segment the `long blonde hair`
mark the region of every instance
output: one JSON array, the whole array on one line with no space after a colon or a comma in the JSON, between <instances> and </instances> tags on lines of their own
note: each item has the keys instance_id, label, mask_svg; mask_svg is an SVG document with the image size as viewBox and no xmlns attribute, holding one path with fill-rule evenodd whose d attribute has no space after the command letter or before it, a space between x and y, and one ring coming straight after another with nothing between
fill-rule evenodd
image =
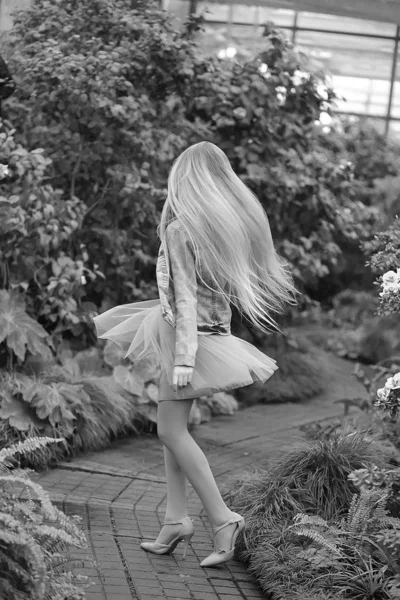
<instances>
[{"instance_id":1,"label":"long blonde hair","mask_svg":"<svg viewBox=\"0 0 400 600\"><path fill-rule=\"evenodd\" d=\"M212 274L216 284L214 291L226 295L241 315L245 314L256 328L266 332L279 328L270 313L282 313L286 303L295 304L296 289L286 263L275 251L268 218L259 200L234 172L225 153L213 143L201 142L191 146L176 159L170 172L168 182L168 195L162 211L160 223L157 232L163 243L167 227L172 220L177 219L190 240L195 256L196 273L205 284L201 274L203 264ZM167 244L163 244L167 255Z\"/></svg>"}]
</instances>

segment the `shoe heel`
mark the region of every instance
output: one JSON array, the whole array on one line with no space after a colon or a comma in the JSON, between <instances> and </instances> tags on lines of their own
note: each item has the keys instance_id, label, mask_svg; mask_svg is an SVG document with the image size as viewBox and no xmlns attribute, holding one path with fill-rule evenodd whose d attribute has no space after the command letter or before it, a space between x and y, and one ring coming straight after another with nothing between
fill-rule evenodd
<instances>
[{"instance_id":1,"label":"shoe heel","mask_svg":"<svg viewBox=\"0 0 400 600\"><path fill-rule=\"evenodd\" d=\"M183 536L184 544L183 555L182 557L184 561L186 559L186 557L188 546L193 535L193 533L190 533Z\"/></svg>"}]
</instances>

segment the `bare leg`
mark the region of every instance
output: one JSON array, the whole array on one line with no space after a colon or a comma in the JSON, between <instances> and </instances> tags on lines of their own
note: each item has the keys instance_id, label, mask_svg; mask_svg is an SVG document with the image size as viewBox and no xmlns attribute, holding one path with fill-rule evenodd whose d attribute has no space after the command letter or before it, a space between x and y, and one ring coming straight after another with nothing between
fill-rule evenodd
<instances>
[{"instance_id":1,"label":"bare leg","mask_svg":"<svg viewBox=\"0 0 400 600\"><path fill-rule=\"evenodd\" d=\"M211 524L216 527L224 523L236 514L229 509L222 498L207 460L203 452L188 431L187 424L192 402L188 400L161 401L158 406L158 434L161 440L174 456L177 463L192 485L199 497L208 515ZM218 534L218 543L225 548L224 541L228 540L228 546L232 533L231 527L227 527Z\"/></svg>"},{"instance_id":2,"label":"bare leg","mask_svg":"<svg viewBox=\"0 0 400 600\"><path fill-rule=\"evenodd\" d=\"M164 445L164 454L167 484L167 504L165 516L165 521L175 521L183 518L187 516L186 497L186 488L187 480L186 476L180 467L171 451Z\"/></svg>"},{"instance_id":3,"label":"bare leg","mask_svg":"<svg viewBox=\"0 0 400 600\"><path fill-rule=\"evenodd\" d=\"M170 450L164 444L164 455L167 484L167 503L165 515L165 521L177 521L187 516L186 495L186 486L187 480L186 476L176 461L174 456ZM162 528L156 541L159 543L169 543L172 531L179 530L179 526L166 526Z\"/></svg>"}]
</instances>

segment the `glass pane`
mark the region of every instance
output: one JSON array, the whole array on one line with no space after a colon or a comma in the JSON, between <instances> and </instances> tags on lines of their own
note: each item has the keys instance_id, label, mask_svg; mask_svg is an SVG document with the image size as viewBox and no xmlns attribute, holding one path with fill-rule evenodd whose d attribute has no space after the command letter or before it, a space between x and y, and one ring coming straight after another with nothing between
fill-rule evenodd
<instances>
[{"instance_id":1,"label":"glass pane","mask_svg":"<svg viewBox=\"0 0 400 600\"><path fill-rule=\"evenodd\" d=\"M219 54L222 59L227 47L234 52L235 59L239 60L244 59L248 60L254 57L265 48L266 43L265 39L262 35L263 31L263 27L252 25L243 25L209 22L205 24L205 30L201 37L201 43L203 48L210 54ZM290 29L283 32L290 38L291 34Z\"/></svg>"},{"instance_id":2,"label":"glass pane","mask_svg":"<svg viewBox=\"0 0 400 600\"><path fill-rule=\"evenodd\" d=\"M307 28L327 30L368 34L390 36L395 36L396 32L396 28L395 24L349 18L335 15L330 15L318 13L299 12L297 24L299 28Z\"/></svg>"},{"instance_id":3,"label":"glass pane","mask_svg":"<svg viewBox=\"0 0 400 600\"><path fill-rule=\"evenodd\" d=\"M400 118L400 81L396 81L394 84L393 95L392 101L391 116L395 118Z\"/></svg>"},{"instance_id":4,"label":"glass pane","mask_svg":"<svg viewBox=\"0 0 400 600\"><path fill-rule=\"evenodd\" d=\"M237 5L233 5L232 18L232 23L250 23L252 24L257 23L257 7L253 6L243 5Z\"/></svg>"},{"instance_id":5,"label":"glass pane","mask_svg":"<svg viewBox=\"0 0 400 600\"><path fill-rule=\"evenodd\" d=\"M365 119L365 122L370 125L371 125L375 128L378 133L383 134L385 133L386 127L386 121L383 119Z\"/></svg>"},{"instance_id":6,"label":"glass pane","mask_svg":"<svg viewBox=\"0 0 400 600\"><path fill-rule=\"evenodd\" d=\"M397 66L395 79L393 91L392 103L391 116L395 118L400 118L400 50L397 57Z\"/></svg>"},{"instance_id":7,"label":"glass pane","mask_svg":"<svg viewBox=\"0 0 400 600\"><path fill-rule=\"evenodd\" d=\"M339 75L349 77L357 77L390 80L394 48L394 41L390 40L367 38L346 35L303 31L299 30L296 36L296 45L309 56L311 63L316 67L328 72L333 75Z\"/></svg>"},{"instance_id":8,"label":"glass pane","mask_svg":"<svg viewBox=\"0 0 400 600\"><path fill-rule=\"evenodd\" d=\"M11 29L13 25L12 17L12 13L16 10L24 10L30 8L32 4L32 0L0 0L0 31L7 31Z\"/></svg>"},{"instance_id":9,"label":"glass pane","mask_svg":"<svg viewBox=\"0 0 400 600\"><path fill-rule=\"evenodd\" d=\"M212 54L218 54L219 51L226 49L229 45L229 32L227 23L206 23L204 32L201 36L201 44L203 48L207 53Z\"/></svg>"},{"instance_id":10,"label":"glass pane","mask_svg":"<svg viewBox=\"0 0 400 600\"><path fill-rule=\"evenodd\" d=\"M229 19L229 6L227 3L223 4L212 3L208 2L197 2L197 14L203 11L203 9L207 9L208 12L205 13L205 19L211 21L216 21L227 22ZM186 3L189 4L187 0Z\"/></svg>"},{"instance_id":11,"label":"glass pane","mask_svg":"<svg viewBox=\"0 0 400 600\"><path fill-rule=\"evenodd\" d=\"M391 121L390 124L389 129L389 133L390 137L399 141L400 141L400 121Z\"/></svg>"},{"instance_id":12,"label":"glass pane","mask_svg":"<svg viewBox=\"0 0 400 600\"><path fill-rule=\"evenodd\" d=\"M341 112L356 113L377 116L386 116L387 112L390 89L390 82L376 79L369 79L358 77L352 77L332 76L332 86L338 95L346 100L337 100L335 103L335 109Z\"/></svg>"},{"instance_id":13,"label":"glass pane","mask_svg":"<svg viewBox=\"0 0 400 600\"><path fill-rule=\"evenodd\" d=\"M295 12L292 10L270 8L259 6L257 6L258 18L258 22L261 24L265 23L268 21L273 21L276 25L284 27L292 27L294 24L295 16Z\"/></svg>"},{"instance_id":14,"label":"glass pane","mask_svg":"<svg viewBox=\"0 0 400 600\"><path fill-rule=\"evenodd\" d=\"M258 27L252 26L248 26L232 25L230 33L230 45L238 49L238 58L250 58L256 54L257 47L256 46L257 42L262 43L261 32Z\"/></svg>"},{"instance_id":15,"label":"glass pane","mask_svg":"<svg viewBox=\"0 0 400 600\"><path fill-rule=\"evenodd\" d=\"M189 10L190 6L187 0L162 0L162 8L169 11L173 17L182 21L186 20L189 14Z\"/></svg>"}]
</instances>

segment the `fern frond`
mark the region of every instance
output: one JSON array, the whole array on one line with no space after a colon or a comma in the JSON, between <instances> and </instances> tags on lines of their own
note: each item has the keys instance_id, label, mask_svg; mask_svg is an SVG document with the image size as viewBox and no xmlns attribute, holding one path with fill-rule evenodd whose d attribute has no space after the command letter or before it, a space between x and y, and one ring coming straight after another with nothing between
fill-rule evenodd
<instances>
[{"instance_id":1,"label":"fern frond","mask_svg":"<svg viewBox=\"0 0 400 600\"><path fill-rule=\"evenodd\" d=\"M73 562L66 550L70 545L80 548L87 548L88 544L84 533L77 524L83 519L77 516L69 516L52 504L49 493L30 478L31 469L14 468L14 457L17 453L24 454L34 452L53 442L65 442L63 438L31 437L10 447L0 450L0 598L10 600L66 600L84 600L85 596L83 590L71 583L71 575L68 570Z\"/></svg>"},{"instance_id":2,"label":"fern frond","mask_svg":"<svg viewBox=\"0 0 400 600\"><path fill-rule=\"evenodd\" d=\"M355 494L352 499L346 521L346 528L350 535L353 539L363 537L368 531L370 532L381 525L387 518L387 511L385 507L388 495L380 492L363 490L360 495Z\"/></svg>"},{"instance_id":3,"label":"fern frond","mask_svg":"<svg viewBox=\"0 0 400 600\"><path fill-rule=\"evenodd\" d=\"M28 505L27 502L15 501L10 508L11 508L12 514L17 515L22 515L27 518L33 520L37 523L43 521L43 515L39 514L35 514L32 510Z\"/></svg>"},{"instance_id":4,"label":"fern frond","mask_svg":"<svg viewBox=\"0 0 400 600\"><path fill-rule=\"evenodd\" d=\"M341 562L334 557L330 551L325 548L319 548L312 547L299 552L297 556L300 558L304 558L312 565L317 568L323 569L327 568L330 570L333 568L342 568L343 566Z\"/></svg>"},{"instance_id":5,"label":"fern frond","mask_svg":"<svg viewBox=\"0 0 400 600\"><path fill-rule=\"evenodd\" d=\"M337 554L341 555L337 545L334 540L328 539L326 535L325 535L308 527L298 526L294 531L295 534L299 536L303 536L313 540L315 542L324 548L328 549Z\"/></svg>"},{"instance_id":6,"label":"fern frond","mask_svg":"<svg viewBox=\"0 0 400 600\"><path fill-rule=\"evenodd\" d=\"M46 573L44 557L41 548L29 534L25 532L17 532L7 531L0 529L0 540L7 545L17 545L27 561L31 566L33 579L36 583L36 590L38 594L43 592Z\"/></svg>"},{"instance_id":7,"label":"fern frond","mask_svg":"<svg viewBox=\"0 0 400 600\"><path fill-rule=\"evenodd\" d=\"M400 529L400 519L395 517L385 516L386 517L381 520L382 525L385 527L392 527L395 529Z\"/></svg>"},{"instance_id":8,"label":"fern frond","mask_svg":"<svg viewBox=\"0 0 400 600\"><path fill-rule=\"evenodd\" d=\"M310 524L308 525L322 526L328 528L329 526L326 520L317 515L308 515L304 513L298 513L293 517L294 525L288 527L288 529L301 525Z\"/></svg>"},{"instance_id":9,"label":"fern frond","mask_svg":"<svg viewBox=\"0 0 400 600\"><path fill-rule=\"evenodd\" d=\"M0 476L0 484L3 480L5 482L20 483L29 488L35 492L44 512L45 517L52 520L55 520L57 514L56 507L52 505L48 492L39 485L29 479L22 478L11 475L6 476L2 475L4 476Z\"/></svg>"},{"instance_id":10,"label":"fern frond","mask_svg":"<svg viewBox=\"0 0 400 600\"><path fill-rule=\"evenodd\" d=\"M18 589L18 597L17 594L17 590L15 586L7 579L2 577L0 572L0 598L5 599L10 599L18 598L18 600L32 600L32 593L30 590L26 592L26 591Z\"/></svg>"},{"instance_id":11,"label":"fern frond","mask_svg":"<svg viewBox=\"0 0 400 600\"><path fill-rule=\"evenodd\" d=\"M56 443L65 442L64 438L55 439L57 438L31 436L33 437L28 438L13 445L8 448L3 448L0 452L0 463L2 463L8 458L18 453L24 454L34 452L51 443Z\"/></svg>"},{"instance_id":12,"label":"fern frond","mask_svg":"<svg viewBox=\"0 0 400 600\"><path fill-rule=\"evenodd\" d=\"M46 525L41 525L37 532L42 536L47 536L55 542L58 542L65 546L73 545L75 546L80 545L80 538L84 537L82 533L80 536L73 536L66 532L65 530Z\"/></svg>"},{"instance_id":13,"label":"fern frond","mask_svg":"<svg viewBox=\"0 0 400 600\"><path fill-rule=\"evenodd\" d=\"M8 547L7 552L0 550L0 578L4 578L10 581L19 579L23 587L28 586L28 590L32 584L32 580L31 575L27 569L22 565L12 555L11 557L12 552L10 552Z\"/></svg>"},{"instance_id":14,"label":"fern frond","mask_svg":"<svg viewBox=\"0 0 400 600\"><path fill-rule=\"evenodd\" d=\"M1 522L8 528L14 529L18 532L21 526L20 522L11 515L7 513L3 512L0 512L0 522Z\"/></svg>"},{"instance_id":15,"label":"fern frond","mask_svg":"<svg viewBox=\"0 0 400 600\"><path fill-rule=\"evenodd\" d=\"M74 515L70 517L65 515L66 514L55 506L53 506L56 521L66 532L80 540L84 539L86 545L86 538L82 531L78 528L78 524L83 519L77 515ZM83 546L78 547L87 547L87 545Z\"/></svg>"}]
</instances>

